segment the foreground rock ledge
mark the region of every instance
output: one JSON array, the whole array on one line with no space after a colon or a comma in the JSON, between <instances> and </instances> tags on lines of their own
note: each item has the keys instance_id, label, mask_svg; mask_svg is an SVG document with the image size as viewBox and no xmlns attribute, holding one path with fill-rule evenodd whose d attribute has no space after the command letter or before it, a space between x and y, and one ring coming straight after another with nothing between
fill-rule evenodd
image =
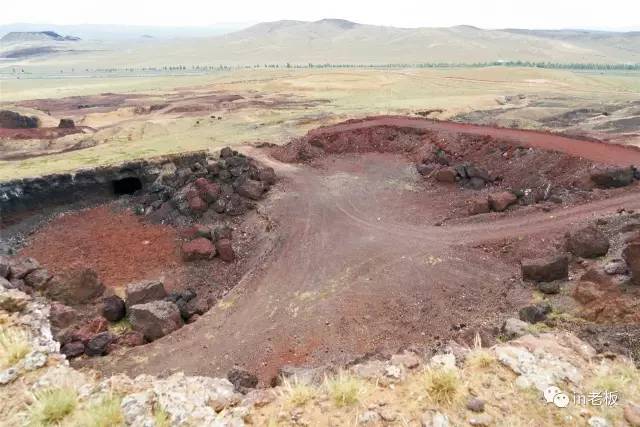
<instances>
[{"instance_id":1,"label":"foreground rock ledge","mask_svg":"<svg viewBox=\"0 0 640 427\"><path fill-rule=\"evenodd\" d=\"M532 421L544 424L561 419L585 419L586 425L638 425L639 406L629 399L639 395L640 373L623 358L598 356L592 347L569 333L549 333L528 336L522 323L511 329L518 338L487 349L469 349L452 343L444 348L444 352L429 358L409 350L388 359L371 359L358 362L336 376L336 367L283 369L284 384L272 389L253 389L255 384L250 375L229 374L232 379L189 376L179 372L164 378L142 375L132 379L122 374L100 379L90 374L71 368L51 335L48 303L17 291L11 293L0 287L0 295L13 312L3 311L3 332L19 328L29 335L29 352L11 366L0 371L0 391L9 398L0 400L0 413L5 414L8 425L28 425L32 401L24 398L46 390L64 389L68 393L77 393L77 408L65 419L66 425L85 425L74 417L83 411L99 416L96 405L113 395L122 396L117 405L118 425L153 426L163 417L172 426L213 426L276 425L324 425L331 419L331 425L348 425L381 422L391 423L404 419L412 425L500 425L498 420L525 424ZM543 393L550 386L556 386L566 393L589 393L598 381L615 379L621 371L629 381L619 383L622 394L619 406L607 408L606 412L599 407L559 409L544 402ZM432 376L439 372L454 378L453 401L444 405L430 395ZM345 379L356 387L356 403L345 406L335 404L334 384ZM291 405L291 384L304 384L310 391L305 404ZM540 405L533 421L532 413L516 410L524 399L531 405ZM166 301L155 301L131 307L146 308ZM421 390L417 396L409 390ZM413 395L411 403L403 401Z\"/></svg>"}]
</instances>

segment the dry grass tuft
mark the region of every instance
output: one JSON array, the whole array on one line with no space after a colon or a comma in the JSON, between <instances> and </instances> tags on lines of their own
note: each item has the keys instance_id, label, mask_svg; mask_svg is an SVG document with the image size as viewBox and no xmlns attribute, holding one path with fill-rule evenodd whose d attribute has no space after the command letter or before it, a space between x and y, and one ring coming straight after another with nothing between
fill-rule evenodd
<instances>
[{"instance_id":1,"label":"dry grass tuft","mask_svg":"<svg viewBox=\"0 0 640 427\"><path fill-rule=\"evenodd\" d=\"M461 382L457 372L453 369L439 368L428 368L425 369L423 378L425 387L429 398L436 403L441 404L450 404L458 397L460 390Z\"/></svg>"},{"instance_id":2,"label":"dry grass tuft","mask_svg":"<svg viewBox=\"0 0 640 427\"><path fill-rule=\"evenodd\" d=\"M118 396L107 396L100 401L92 405L80 412L76 418L78 426L109 427L120 426L124 425L124 418L121 409L121 398Z\"/></svg>"},{"instance_id":3,"label":"dry grass tuft","mask_svg":"<svg viewBox=\"0 0 640 427\"><path fill-rule=\"evenodd\" d=\"M170 427L171 423L169 415L165 410L159 407L155 407L153 413L155 427Z\"/></svg>"},{"instance_id":4,"label":"dry grass tuft","mask_svg":"<svg viewBox=\"0 0 640 427\"><path fill-rule=\"evenodd\" d=\"M44 426L57 425L68 416L76 409L78 403L76 391L73 388L54 388L45 390L38 392L34 395L34 401L29 410L29 425L34 426Z\"/></svg>"},{"instance_id":5,"label":"dry grass tuft","mask_svg":"<svg viewBox=\"0 0 640 427\"><path fill-rule=\"evenodd\" d=\"M14 328L4 328L0 333L0 367L4 368L12 366L26 356L31 350L29 335L24 331Z\"/></svg>"},{"instance_id":6,"label":"dry grass tuft","mask_svg":"<svg viewBox=\"0 0 640 427\"><path fill-rule=\"evenodd\" d=\"M286 400L288 404L298 407L299 406L303 406L318 395L318 390L312 386L301 382L294 376L292 380L287 379L283 379L283 384L282 389L280 392L281 396Z\"/></svg>"},{"instance_id":7,"label":"dry grass tuft","mask_svg":"<svg viewBox=\"0 0 640 427\"><path fill-rule=\"evenodd\" d=\"M115 323L110 326L110 331L117 335L120 335L130 331L133 329L132 325L129 320L128 318L124 318L119 321Z\"/></svg>"},{"instance_id":8,"label":"dry grass tuft","mask_svg":"<svg viewBox=\"0 0 640 427\"><path fill-rule=\"evenodd\" d=\"M367 389L367 385L360 379L344 371L331 378L326 378L325 381L326 388L329 396L336 406L341 407L354 405L360 401Z\"/></svg>"}]
</instances>

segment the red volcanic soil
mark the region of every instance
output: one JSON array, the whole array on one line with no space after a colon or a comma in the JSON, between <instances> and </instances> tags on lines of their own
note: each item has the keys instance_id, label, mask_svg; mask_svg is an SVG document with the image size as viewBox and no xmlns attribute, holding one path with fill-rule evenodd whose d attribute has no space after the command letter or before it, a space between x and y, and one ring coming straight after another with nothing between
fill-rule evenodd
<instances>
[{"instance_id":1,"label":"red volcanic soil","mask_svg":"<svg viewBox=\"0 0 640 427\"><path fill-rule=\"evenodd\" d=\"M348 121L330 126L318 128L309 132L307 139L311 139L325 135L381 126L385 126L454 134L463 134L488 137L516 144L522 146L538 148L545 150L562 152L572 156L587 159L594 162L621 166L640 165L640 149L636 147L618 145L580 139L542 132L525 130L501 128L487 126L396 116L380 116Z\"/></svg>"},{"instance_id":2,"label":"red volcanic soil","mask_svg":"<svg viewBox=\"0 0 640 427\"><path fill-rule=\"evenodd\" d=\"M92 129L83 125L78 127L70 128L47 127L23 129L16 129L0 128L0 139L53 139L72 134L80 133Z\"/></svg>"},{"instance_id":3,"label":"red volcanic soil","mask_svg":"<svg viewBox=\"0 0 640 427\"><path fill-rule=\"evenodd\" d=\"M152 278L166 271L171 271L182 263L177 247L176 241L178 237L176 230L169 226L146 223L130 212L113 210L106 206L65 214L54 219L30 238L26 247L21 254L27 256L32 256L54 273L59 273L75 267L90 267L96 270L100 278L107 286L118 287L137 280Z\"/></svg>"},{"instance_id":4,"label":"red volcanic soil","mask_svg":"<svg viewBox=\"0 0 640 427\"><path fill-rule=\"evenodd\" d=\"M165 375L177 371L199 375L223 375L236 363L256 373L265 385L283 364L316 365L347 362L367 352L395 351L413 344L430 350L453 339L470 343L478 332L490 343L493 329L531 301L532 285L521 283L519 260L524 256L548 255L561 249L564 233L595 220L598 216L615 212L620 208L639 209L638 184L619 190L591 192L577 203L569 197L557 205L523 206L504 213L493 213L447 222L440 221L470 198L507 186L543 183L545 179L561 182L561 189L569 192L573 178L598 162L626 165L640 160L640 152L631 149L551 135L400 118L385 117L338 125L313 131L305 138L270 152L289 162L274 160L267 152L245 147L244 152L274 168L281 180L259 204L255 213L275 225L259 235L275 234L271 248L258 254L248 251L248 264L253 266L225 296L223 301L194 323L156 341L120 354L82 362L107 374L119 372ZM409 159L422 154L425 144L450 150L456 162L467 159L482 165L488 158L505 180L477 192L457 185L436 184L420 176ZM516 253L489 249L502 242L514 242ZM561 153L524 149L509 150L505 146L544 147Z\"/></svg>"}]
</instances>

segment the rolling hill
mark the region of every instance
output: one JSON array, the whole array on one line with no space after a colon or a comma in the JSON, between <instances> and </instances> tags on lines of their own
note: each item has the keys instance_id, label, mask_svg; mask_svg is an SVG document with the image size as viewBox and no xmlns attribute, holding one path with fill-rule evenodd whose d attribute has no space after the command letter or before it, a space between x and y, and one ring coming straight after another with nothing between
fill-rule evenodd
<instances>
[{"instance_id":1,"label":"rolling hill","mask_svg":"<svg viewBox=\"0 0 640 427\"><path fill-rule=\"evenodd\" d=\"M487 30L469 26L459 26L444 28L402 28L367 25L336 19L326 19L314 22L294 21L279 21L258 24L236 32L213 37L188 37L170 40L146 39L132 41L102 42L97 49L94 42L78 42L73 49L91 51L91 55L65 52L31 58L33 62L60 61L67 64L72 62L78 66L99 68L103 63L116 67L137 67L171 65L228 65L332 63L337 64L468 63L502 61L537 61L567 63L640 63L640 32L610 32L579 30L527 30L519 29Z\"/></svg>"}]
</instances>

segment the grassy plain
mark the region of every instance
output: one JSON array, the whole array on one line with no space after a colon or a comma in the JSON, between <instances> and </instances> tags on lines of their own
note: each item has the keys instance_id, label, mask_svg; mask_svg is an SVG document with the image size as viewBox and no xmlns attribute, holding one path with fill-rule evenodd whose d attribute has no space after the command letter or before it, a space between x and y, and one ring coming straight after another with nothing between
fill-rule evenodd
<instances>
[{"instance_id":1,"label":"grassy plain","mask_svg":"<svg viewBox=\"0 0 640 427\"><path fill-rule=\"evenodd\" d=\"M97 114L76 112L73 118L97 129L97 133L84 137L94 139L88 148L23 159L0 162L0 180L64 171L144 157L197 149L216 149L222 146L257 141L283 143L315 127L351 118L377 114L413 114L422 110L443 109L432 117L447 119L477 111L504 111L504 118L496 119L495 124L509 126L514 121L522 127L541 128L540 119L579 108L630 102L637 99L640 89L639 73L587 73L564 70L495 67L491 68L411 69L380 70L374 69L320 69L238 70L201 75L88 77L1 79L0 84L2 104L9 107L18 101L110 93L145 94L156 103L168 98L177 99L184 93L199 94L223 93L265 97L281 96L299 102L283 106L247 105L240 108L223 107L216 111L182 114L135 115L130 107ZM222 120L212 119L211 115L222 116Z\"/></svg>"}]
</instances>

